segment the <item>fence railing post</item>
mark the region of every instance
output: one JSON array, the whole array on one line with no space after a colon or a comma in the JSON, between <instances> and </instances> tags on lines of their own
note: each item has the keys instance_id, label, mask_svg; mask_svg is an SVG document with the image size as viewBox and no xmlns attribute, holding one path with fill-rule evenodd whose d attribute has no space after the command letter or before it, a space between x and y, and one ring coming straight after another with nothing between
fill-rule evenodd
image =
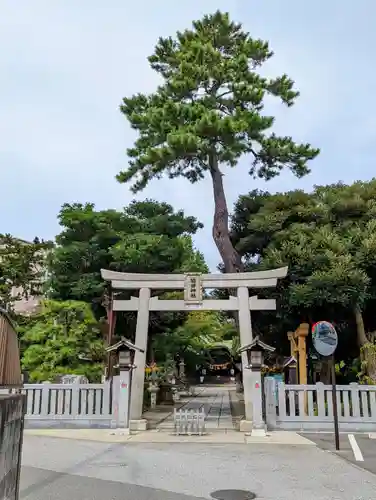
<instances>
[{"instance_id":1,"label":"fence railing post","mask_svg":"<svg viewBox=\"0 0 376 500\"><path fill-rule=\"evenodd\" d=\"M323 383L321 382L317 382L319 383L316 383L317 406L317 411L318 417L324 417L326 416L325 395L325 387Z\"/></svg>"},{"instance_id":2,"label":"fence railing post","mask_svg":"<svg viewBox=\"0 0 376 500\"><path fill-rule=\"evenodd\" d=\"M375 390L371 390L369 393L370 403L370 415L372 419L376 421L376 392Z\"/></svg>"},{"instance_id":3,"label":"fence railing post","mask_svg":"<svg viewBox=\"0 0 376 500\"><path fill-rule=\"evenodd\" d=\"M102 414L103 416L107 416L111 414L112 410L111 405L112 404L111 399L111 382L112 381L108 380L104 382L103 387L103 399Z\"/></svg>"},{"instance_id":4,"label":"fence railing post","mask_svg":"<svg viewBox=\"0 0 376 500\"><path fill-rule=\"evenodd\" d=\"M72 384L71 387L71 409L72 415L74 418L78 416L80 408L79 409L80 397L80 385L78 384Z\"/></svg>"},{"instance_id":5,"label":"fence railing post","mask_svg":"<svg viewBox=\"0 0 376 500\"><path fill-rule=\"evenodd\" d=\"M264 381L265 399L265 415L266 425L271 428L275 427L277 418L277 399L276 382L273 378L269 377L265 377Z\"/></svg>"},{"instance_id":6,"label":"fence railing post","mask_svg":"<svg viewBox=\"0 0 376 500\"><path fill-rule=\"evenodd\" d=\"M361 416L360 412L359 391L359 384L355 383L350 383L351 404L352 410L352 417L359 417Z\"/></svg>"},{"instance_id":7,"label":"fence railing post","mask_svg":"<svg viewBox=\"0 0 376 500\"><path fill-rule=\"evenodd\" d=\"M41 416L46 416L49 414L50 398L50 389L49 384L44 383L42 384L41 399Z\"/></svg>"},{"instance_id":8,"label":"fence railing post","mask_svg":"<svg viewBox=\"0 0 376 500\"><path fill-rule=\"evenodd\" d=\"M278 404L279 416L282 417L286 417L286 387L284 383L282 382L277 382L276 387L278 400Z\"/></svg>"}]
</instances>

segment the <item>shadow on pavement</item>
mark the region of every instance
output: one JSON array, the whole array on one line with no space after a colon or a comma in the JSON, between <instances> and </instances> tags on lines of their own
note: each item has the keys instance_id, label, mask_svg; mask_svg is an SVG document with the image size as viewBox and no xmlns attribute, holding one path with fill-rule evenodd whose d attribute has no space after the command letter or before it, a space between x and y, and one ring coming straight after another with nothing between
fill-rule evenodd
<instances>
[{"instance_id":1,"label":"shadow on pavement","mask_svg":"<svg viewBox=\"0 0 376 500\"><path fill-rule=\"evenodd\" d=\"M85 477L66 473L62 473L30 467L24 467L21 476L21 484L24 482L30 485L22 490L21 489L20 500L102 500L106 499L117 500L205 500L193 496L132 484Z\"/></svg>"}]
</instances>

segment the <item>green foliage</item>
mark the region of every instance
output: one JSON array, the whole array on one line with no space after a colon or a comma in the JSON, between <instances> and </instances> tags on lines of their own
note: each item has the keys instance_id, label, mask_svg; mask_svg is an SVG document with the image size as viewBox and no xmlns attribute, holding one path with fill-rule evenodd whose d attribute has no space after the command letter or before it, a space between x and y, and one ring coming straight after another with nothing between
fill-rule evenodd
<instances>
[{"instance_id":1,"label":"green foliage","mask_svg":"<svg viewBox=\"0 0 376 500\"><path fill-rule=\"evenodd\" d=\"M278 175L285 166L300 178L309 172L307 161L316 157L319 151L308 144L295 144L291 137L280 137L271 131L274 124L274 117L263 114L265 98L272 95L289 107L293 105L299 94L294 88L294 83L286 74L276 78L267 78L260 75L258 69L274 55L267 42L253 38L243 30L241 24L233 23L228 14L217 12L193 23L193 28L177 33L175 38L160 38L155 48L154 54L148 59L152 69L158 73L162 82L154 94L148 95L139 94L123 99L122 112L139 135L133 147L127 150L130 160L128 168L117 176L119 182L133 181L132 191L137 192L145 188L149 181L165 174L170 178L183 176L193 183L203 178L206 172L216 170L219 164L234 167L243 154L251 155L250 175L268 180Z\"/></svg>"},{"instance_id":2,"label":"green foliage","mask_svg":"<svg viewBox=\"0 0 376 500\"><path fill-rule=\"evenodd\" d=\"M0 305L12 313L14 308L14 303L18 300L35 295L39 295L43 290L44 285L43 280L45 273L45 266L46 254L53 244L49 242L40 241L36 238L33 242L27 242L14 237L8 234L4 235L0 234Z\"/></svg>"},{"instance_id":3,"label":"green foliage","mask_svg":"<svg viewBox=\"0 0 376 500\"><path fill-rule=\"evenodd\" d=\"M183 211L174 211L170 205L149 200L140 202L133 202L122 211L108 210L96 211L93 204L82 204L64 205L59 215L59 220L63 230L56 238L57 246L50 259L51 286L54 297L64 300L72 299L100 304L104 293L105 285L99 272L102 268L126 272L160 273L180 271L191 265L194 271L206 268L202 254L194 250L190 235L194 234L202 225L193 217L186 217Z\"/></svg>"},{"instance_id":4,"label":"green foliage","mask_svg":"<svg viewBox=\"0 0 376 500\"><path fill-rule=\"evenodd\" d=\"M91 381L99 381L103 371L104 345L100 328L98 323L94 317L89 304L83 302L71 301L63 302L48 300L42 303L41 312L29 319L27 323L23 325L23 335L21 340L23 347L22 367L29 373L31 381L38 382L48 380L53 381L57 376L65 374L73 374L84 375ZM80 358L86 358L91 361L85 361Z\"/></svg>"},{"instance_id":5,"label":"green foliage","mask_svg":"<svg viewBox=\"0 0 376 500\"><path fill-rule=\"evenodd\" d=\"M255 191L240 198L235 208L232 231L232 239L238 250L245 258L250 268L268 269L285 265L289 266L288 279L276 290L279 301L279 317L295 317L295 329L299 322L314 319L327 319L335 322L341 332L341 325L348 330L356 331L353 318L355 311L362 310L365 314L367 327L372 329L374 322L368 320L367 310L374 307L376 276L376 226L375 221L376 199L376 179L369 182L358 182L350 186L343 185L319 186L311 193L296 191L272 195ZM360 344L364 343L364 339L359 338Z\"/></svg>"},{"instance_id":6,"label":"green foliage","mask_svg":"<svg viewBox=\"0 0 376 500\"><path fill-rule=\"evenodd\" d=\"M100 274L101 269L110 269L122 272L157 273L184 272L188 271L207 272L207 267L202 254L194 249L192 236L202 225L193 217L186 216L183 211L174 211L170 205L149 200L138 202L134 201L122 211L108 210L96 211L93 204L85 204L64 205L59 216L62 231L56 238L57 246L50 259L51 288L53 297L60 300L79 300L92 304L95 315L98 319L105 317L103 302L106 289L106 284ZM167 329L172 329L180 325L185 319L184 313L151 313L149 333L151 339ZM124 313L117 317L115 336L126 333L131 339L135 329L136 315L132 313ZM128 298L131 293L124 293L123 298Z\"/></svg>"},{"instance_id":7,"label":"green foliage","mask_svg":"<svg viewBox=\"0 0 376 500\"><path fill-rule=\"evenodd\" d=\"M200 361L200 354L205 349L221 341L231 339L238 334L233 324L225 320L223 314L211 311L195 311L188 314L186 321L180 326L174 329L166 331L154 338L153 345L153 350L157 361L165 359L169 357L174 358L178 355L183 356L188 363L190 359L194 360L194 365Z\"/></svg>"},{"instance_id":8,"label":"green foliage","mask_svg":"<svg viewBox=\"0 0 376 500\"><path fill-rule=\"evenodd\" d=\"M362 384L371 385L376 385L376 343L367 342L361 349L361 368L358 374L358 378Z\"/></svg>"}]
</instances>

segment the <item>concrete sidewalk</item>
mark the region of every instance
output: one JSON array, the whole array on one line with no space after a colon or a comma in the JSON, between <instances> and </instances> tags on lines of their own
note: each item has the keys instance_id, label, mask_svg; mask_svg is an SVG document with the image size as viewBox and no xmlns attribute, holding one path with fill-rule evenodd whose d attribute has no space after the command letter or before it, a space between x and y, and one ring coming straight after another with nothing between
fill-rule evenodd
<instances>
[{"instance_id":1,"label":"concrete sidewalk","mask_svg":"<svg viewBox=\"0 0 376 500\"><path fill-rule=\"evenodd\" d=\"M268 433L266 437L255 437L236 431L213 432L202 436L177 436L167 432L151 431L139 432L131 435L124 433L120 430L100 429L27 429L24 436L36 436L56 438L62 438L74 440L93 441L108 443L182 443L231 444L269 444L292 445L306 445L315 446L313 442L297 433L288 431L276 431Z\"/></svg>"}]
</instances>

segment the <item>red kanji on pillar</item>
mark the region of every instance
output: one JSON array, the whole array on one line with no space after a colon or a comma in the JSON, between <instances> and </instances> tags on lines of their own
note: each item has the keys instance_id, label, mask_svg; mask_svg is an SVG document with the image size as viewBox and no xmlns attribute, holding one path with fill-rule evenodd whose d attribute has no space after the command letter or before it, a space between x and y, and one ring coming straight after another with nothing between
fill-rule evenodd
<instances>
[{"instance_id":1,"label":"red kanji on pillar","mask_svg":"<svg viewBox=\"0 0 376 500\"><path fill-rule=\"evenodd\" d=\"M260 388L260 386L258 382L255 384L255 388L258 389Z\"/></svg>"}]
</instances>

